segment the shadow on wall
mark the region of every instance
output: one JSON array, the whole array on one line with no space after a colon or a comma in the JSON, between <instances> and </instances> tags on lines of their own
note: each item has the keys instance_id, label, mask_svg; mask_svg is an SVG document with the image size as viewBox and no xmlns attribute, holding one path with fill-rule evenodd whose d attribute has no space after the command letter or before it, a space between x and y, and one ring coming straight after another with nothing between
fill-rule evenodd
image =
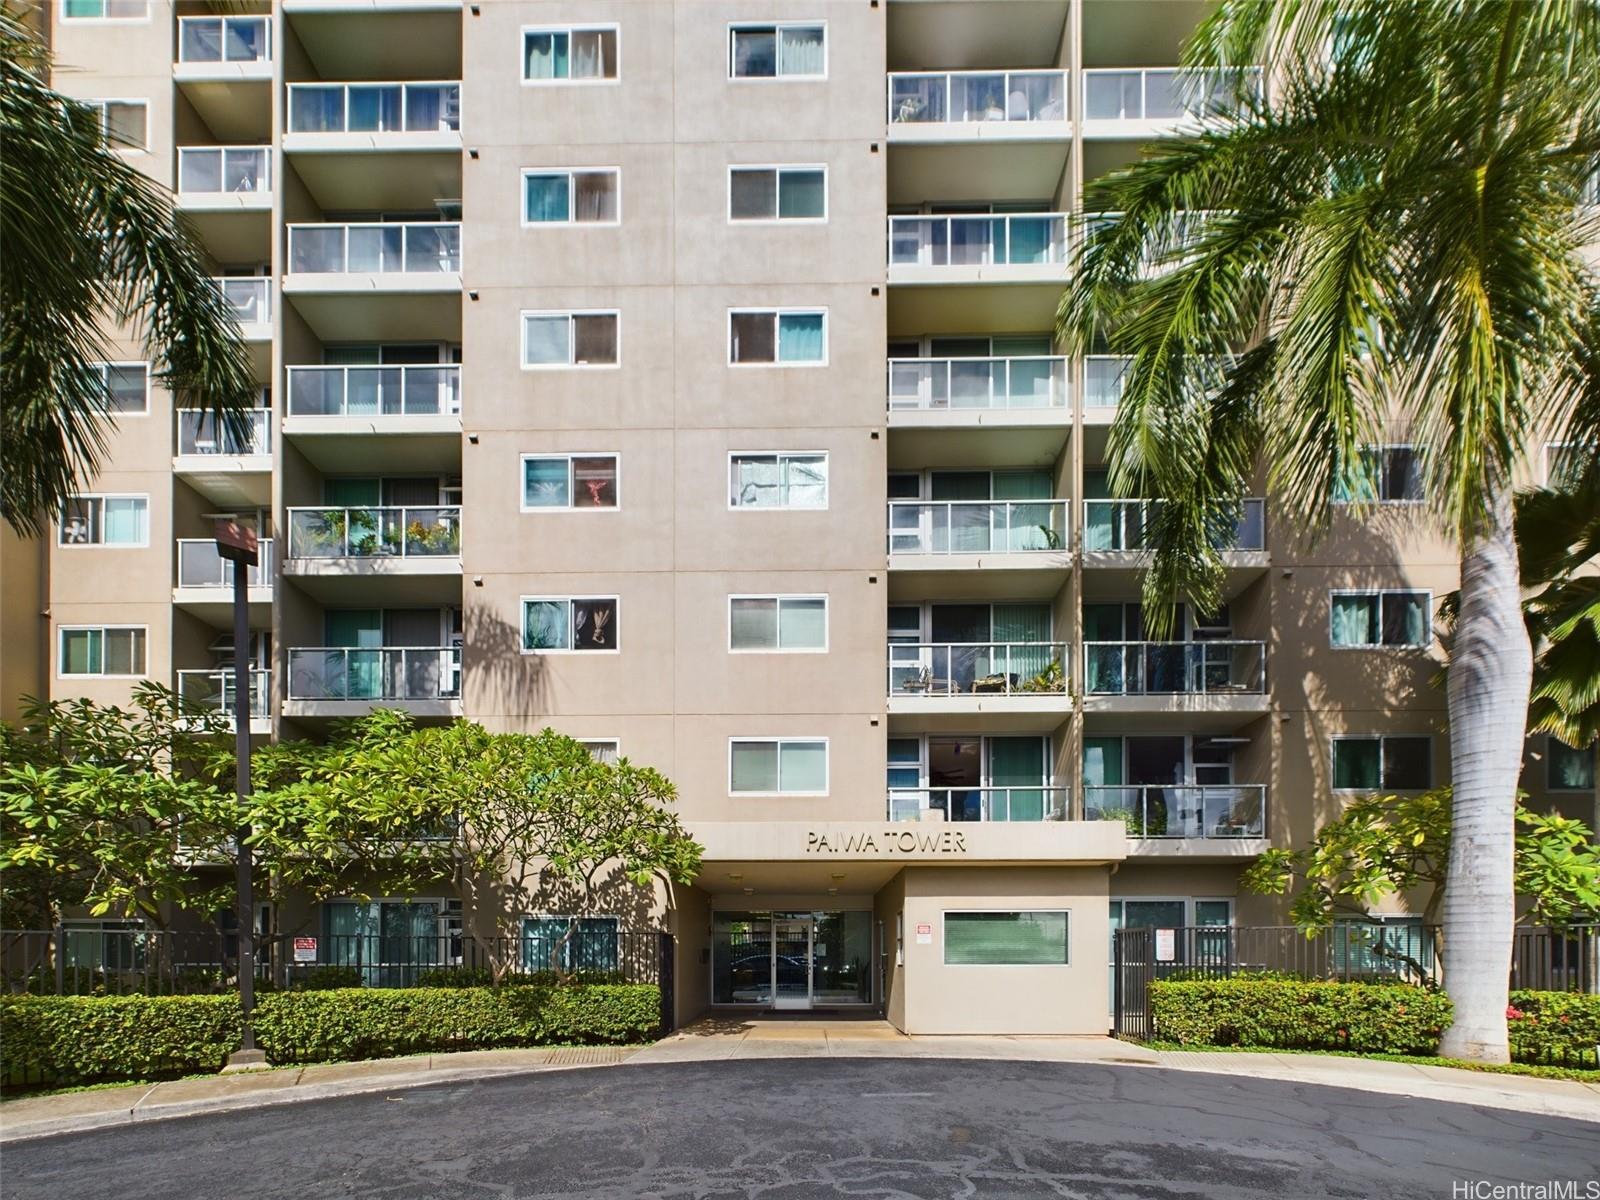
<instances>
[{"instance_id":1,"label":"shadow on wall","mask_svg":"<svg viewBox=\"0 0 1600 1200\"><path fill-rule=\"evenodd\" d=\"M540 655L523 654L521 630L488 608L469 604L464 613L463 699L466 711L490 717L501 715L512 719L507 724L532 733L543 727L544 719L551 714L552 704L546 663Z\"/></svg>"}]
</instances>

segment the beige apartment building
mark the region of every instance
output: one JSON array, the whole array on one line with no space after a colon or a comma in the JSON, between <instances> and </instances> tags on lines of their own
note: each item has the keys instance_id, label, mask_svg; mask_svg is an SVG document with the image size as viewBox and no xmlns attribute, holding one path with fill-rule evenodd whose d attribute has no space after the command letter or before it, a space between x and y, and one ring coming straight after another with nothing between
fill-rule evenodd
<instances>
[{"instance_id":1,"label":"beige apartment building","mask_svg":"<svg viewBox=\"0 0 1600 1200\"><path fill-rule=\"evenodd\" d=\"M1447 782L1448 753L1433 612L1457 581L1453 549L1421 520L1414 454L1403 429L1374 453L1377 507L1308 547L1266 499L1249 500L1230 553L1224 609L1181 612L1175 642L1150 642L1141 621L1141 502L1110 499L1103 461L1122 365L1108 356L1065 357L1050 334L1075 240L1084 236L1083 185L1199 113L1205 99L1173 70L1204 2L1157 0L292 0L214 6L193 0L49 0L59 89L103 106L107 128L192 218L255 354L262 404L248 445L227 438L151 383L133 342L109 365L122 413L104 472L41 554L5 542L4 691L119 700L143 677L219 705L232 686L228 575L210 543L212 513L243 515L271 549L251 588L253 732L262 738L317 737L336 719L387 706L509 730L557 729L668 773L706 860L697 884L662 900L660 917L676 936L679 1018L716 1006L879 1008L908 1032L1103 1033L1111 928L1278 922L1281 905L1240 891L1239 872L1266 847L1303 844L1349 794ZM1524 785L1536 802L1594 817L1594 754L1530 739ZM411 899L326 906L325 932L361 921L459 921L459 905Z\"/></svg>"}]
</instances>

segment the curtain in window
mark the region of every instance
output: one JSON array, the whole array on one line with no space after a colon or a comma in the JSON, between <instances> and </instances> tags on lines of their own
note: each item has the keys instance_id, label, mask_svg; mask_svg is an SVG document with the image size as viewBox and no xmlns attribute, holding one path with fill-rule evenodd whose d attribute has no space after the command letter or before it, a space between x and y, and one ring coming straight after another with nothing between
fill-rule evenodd
<instances>
[{"instance_id":1,"label":"curtain in window","mask_svg":"<svg viewBox=\"0 0 1600 1200\"><path fill-rule=\"evenodd\" d=\"M102 671L103 659L102 633L98 630L69 630L62 633L63 674L98 674Z\"/></svg>"},{"instance_id":2,"label":"curtain in window","mask_svg":"<svg viewBox=\"0 0 1600 1200\"><path fill-rule=\"evenodd\" d=\"M564 222L571 219L569 199L569 177L565 173L525 176L525 219L530 222Z\"/></svg>"},{"instance_id":3,"label":"curtain in window","mask_svg":"<svg viewBox=\"0 0 1600 1200\"><path fill-rule=\"evenodd\" d=\"M615 32L608 30L576 31L572 36L571 47L571 76L576 79L616 78Z\"/></svg>"},{"instance_id":4,"label":"curtain in window","mask_svg":"<svg viewBox=\"0 0 1600 1200\"><path fill-rule=\"evenodd\" d=\"M752 29L735 30L733 34L733 73L737 78L761 78L772 77L776 74L777 64L776 35L770 28L766 30Z\"/></svg>"},{"instance_id":5,"label":"curtain in window","mask_svg":"<svg viewBox=\"0 0 1600 1200\"><path fill-rule=\"evenodd\" d=\"M569 75L568 37L567 33L528 33L525 39L526 62L525 69L525 78L532 80L565 78Z\"/></svg>"},{"instance_id":6,"label":"curtain in window","mask_svg":"<svg viewBox=\"0 0 1600 1200\"><path fill-rule=\"evenodd\" d=\"M1334 789L1359 790L1377 789L1380 784L1381 743L1379 739L1348 738L1334 741L1332 753L1333 785Z\"/></svg>"},{"instance_id":7,"label":"curtain in window","mask_svg":"<svg viewBox=\"0 0 1600 1200\"><path fill-rule=\"evenodd\" d=\"M362 965L369 974L373 965L379 960L379 921L376 905L339 901L325 903L322 907L322 939L318 949L319 962L342 965Z\"/></svg>"},{"instance_id":8,"label":"curtain in window","mask_svg":"<svg viewBox=\"0 0 1600 1200\"><path fill-rule=\"evenodd\" d=\"M1048 217L1012 217L1009 222L1009 262L1015 264L1038 264L1050 261L1051 234L1054 221Z\"/></svg>"},{"instance_id":9,"label":"curtain in window","mask_svg":"<svg viewBox=\"0 0 1600 1200\"><path fill-rule=\"evenodd\" d=\"M825 459L818 457L791 457L782 460L782 479L785 502L789 507L802 508L825 508L827 503L827 464Z\"/></svg>"},{"instance_id":10,"label":"curtain in window","mask_svg":"<svg viewBox=\"0 0 1600 1200\"><path fill-rule=\"evenodd\" d=\"M148 540L148 503L141 499L113 499L105 500L104 519L104 539L107 544L126 545L142 545Z\"/></svg>"},{"instance_id":11,"label":"curtain in window","mask_svg":"<svg viewBox=\"0 0 1600 1200\"><path fill-rule=\"evenodd\" d=\"M1427 596L1422 594L1391 593L1382 596L1382 640L1385 645L1425 646L1431 641L1430 618Z\"/></svg>"},{"instance_id":12,"label":"curtain in window","mask_svg":"<svg viewBox=\"0 0 1600 1200\"><path fill-rule=\"evenodd\" d=\"M781 174L778 185L777 214L780 218L821 218L825 212L825 177L822 171L786 171Z\"/></svg>"},{"instance_id":13,"label":"curtain in window","mask_svg":"<svg viewBox=\"0 0 1600 1200\"><path fill-rule=\"evenodd\" d=\"M995 670L1008 670L1012 686L1023 685L1046 669L1058 657L1053 648L1047 644L1051 636L1051 616L1048 604L995 604L992 609L992 636L995 643ZM1029 643L1020 646L1013 643Z\"/></svg>"},{"instance_id":14,"label":"curtain in window","mask_svg":"<svg viewBox=\"0 0 1600 1200\"><path fill-rule=\"evenodd\" d=\"M1356 463L1335 479L1333 497L1338 502L1365 502L1377 499L1378 452L1368 448L1359 450Z\"/></svg>"},{"instance_id":15,"label":"curtain in window","mask_svg":"<svg viewBox=\"0 0 1600 1200\"><path fill-rule=\"evenodd\" d=\"M609 223L618 221L617 176L610 172L583 172L574 175L574 219L581 222Z\"/></svg>"},{"instance_id":16,"label":"curtain in window","mask_svg":"<svg viewBox=\"0 0 1600 1200\"><path fill-rule=\"evenodd\" d=\"M565 458L553 459L529 459L524 461L524 505L528 507L565 507L571 505L572 499L569 484L569 462Z\"/></svg>"},{"instance_id":17,"label":"curtain in window","mask_svg":"<svg viewBox=\"0 0 1600 1200\"><path fill-rule=\"evenodd\" d=\"M311 133L338 132L344 128L345 101L343 88L337 87L310 87L296 86L290 90L290 131Z\"/></svg>"},{"instance_id":18,"label":"curtain in window","mask_svg":"<svg viewBox=\"0 0 1600 1200\"><path fill-rule=\"evenodd\" d=\"M573 917L566 915L525 919L523 926L523 968L530 971L550 971L558 960L562 970L615 971L617 967L618 924L615 918L593 917L579 918L573 928Z\"/></svg>"},{"instance_id":19,"label":"curtain in window","mask_svg":"<svg viewBox=\"0 0 1600 1200\"><path fill-rule=\"evenodd\" d=\"M402 129L402 94L400 86L362 86L348 88L348 129L352 132L394 132Z\"/></svg>"},{"instance_id":20,"label":"curtain in window","mask_svg":"<svg viewBox=\"0 0 1600 1200\"><path fill-rule=\"evenodd\" d=\"M563 600L526 601L524 612L524 627L523 644L525 649L569 649L569 634L568 603Z\"/></svg>"},{"instance_id":21,"label":"curtain in window","mask_svg":"<svg viewBox=\"0 0 1600 1200\"><path fill-rule=\"evenodd\" d=\"M745 457L734 460L733 502L736 506L749 507L775 507L779 502L779 460L774 457Z\"/></svg>"},{"instance_id":22,"label":"curtain in window","mask_svg":"<svg viewBox=\"0 0 1600 1200\"><path fill-rule=\"evenodd\" d=\"M1121 737L1085 737L1083 751L1083 782L1086 789L1117 788L1123 784L1123 745ZM1128 804L1120 799L1118 794L1101 791L1086 791L1085 803L1091 818L1095 813L1128 808Z\"/></svg>"},{"instance_id":23,"label":"curtain in window","mask_svg":"<svg viewBox=\"0 0 1600 1200\"><path fill-rule=\"evenodd\" d=\"M412 85L405 89L405 129L412 131L426 131L448 129L452 127L446 119L447 88Z\"/></svg>"},{"instance_id":24,"label":"curtain in window","mask_svg":"<svg viewBox=\"0 0 1600 1200\"><path fill-rule=\"evenodd\" d=\"M778 361L783 362L819 362L823 360L824 323L822 314L783 313L778 316Z\"/></svg>"},{"instance_id":25,"label":"curtain in window","mask_svg":"<svg viewBox=\"0 0 1600 1200\"><path fill-rule=\"evenodd\" d=\"M1047 778L1044 740L1036 737L993 737L988 739L989 783L991 787L1013 789L1007 793L991 793L991 818L1007 820L1043 820L1045 792L1041 788Z\"/></svg>"},{"instance_id":26,"label":"curtain in window","mask_svg":"<svg viewBox=\"0 0 1600 1200\"><path fill-rule=\"evenodd\" d=\"M524 361L530 365L563 365L569 363L570 320L564 316L525 317L524 350Z\"/></svg>"},{"instance_id":27,"label":"curtain in window","mask_svg":"<svg viewBox=\"0 0 1600 1200\"><path fill-rule=\"evenodd\" d=\"M786 792L825 792L827 783L827 753L825 745L819 742L786 742L779 745L779 781L781 789Z\"/></svg>"},{"instance_id":28,"label":"curtain in window","mask_svg":"<svg viewBox=\"0 0 1600 1200\"><path fill-rule=\"evenodd\" d=\"M573 317L573 359L576 364L614 364L618 362L618 316L614 314L584 314Z\"/></svg>"},{"instance_id":29,"label":"curtain in window","mask_svg":"<svg viewBox=\"0 0 1600 1200\"><path fill-rule=\"evenodd\" d=\"M821 75L824 71L824 30L820 27L783 28L779 33L779 71L785 75Z\"/></svg>"},{"instance_id":30,"label":"curtain in window","mask_svg":"<svg viewBox=\"0 0 1600 1200\"><path fill-rule=\"evenodd\" d=\"M1058 547L1062 544L1054 505L1048 504L1015 504L997 511L997 535L1003 531L1003 538L997 537L996 549L1012 552L1040 550ZM992 495L995 500L1049 499L1052 492L1051 476L1045 471L1003 471L992 475Z\"/></svg>"},{"instance_id":31,"label":"curtain in window","mask_svg":"<svg viewBox=\"0 0 1600 1200\"><path fill-rule=\"evenodd\" d=\"M1331 633L1333 646L1359 646L1375 644L1378 640L1376 597L1368 595L1333 595L1331 599Z\"/></svg>"},{"instance_id":32,"label":"curtain in window","mask_svg":"<svg viewBox=\"0 0 1600 1200\"><path fill-rule=\"evenodd\" d=\"M818 599L785 599L779 604L778 623L778 644L784 649L821 649L826 643L826 600Z\"/></svg>"}]
</instances>

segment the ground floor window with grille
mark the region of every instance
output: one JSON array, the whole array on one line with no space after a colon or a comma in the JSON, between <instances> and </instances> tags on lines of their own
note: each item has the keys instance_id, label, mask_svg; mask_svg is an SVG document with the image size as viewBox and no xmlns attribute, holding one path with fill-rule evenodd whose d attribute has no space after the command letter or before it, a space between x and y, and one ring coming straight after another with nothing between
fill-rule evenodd
<instances>
[{"instance_id":1,"label":"ground floor window with grille","mask_svg":"<svg viewBox=\"0 0 1600 1200\"><path fill-rule=\"evenodd\" d=\"M614 917L583 917L574 919L571 915L548 914L524 919L522 930L522 968L530 972L559 970L563 972L578 971L614 972L618 969L619 918Z\"/></svg>"},{"instance_id":2,"label":"ground floor window with grille","mask_svg":"<svg viewBox=\"0 0 1600 1200\"><path fill-rule=\"evenodd\" d=\"M1431 978L1434 970L1434 934L1418 916L1397 916L1335 922L1329 932L1329 972L1339 977L1373 977L1400 978L1415 982L1418 977Z\"/></svg>"},{"instance_id":3,"label":"ground floor window with grille","mask_svg":"<svg viewBox=\"0 0 1600 1200\"><path fill-rule=\"evenodd\" d=\"M414 985L422 971L449 964L456 942L446 927L445 914L448 903L442 900L377 900L365 902L333 901L323 904L318 959L319 964L356 968L365 986L396 987Z\"/></svg>"}]
</instances>

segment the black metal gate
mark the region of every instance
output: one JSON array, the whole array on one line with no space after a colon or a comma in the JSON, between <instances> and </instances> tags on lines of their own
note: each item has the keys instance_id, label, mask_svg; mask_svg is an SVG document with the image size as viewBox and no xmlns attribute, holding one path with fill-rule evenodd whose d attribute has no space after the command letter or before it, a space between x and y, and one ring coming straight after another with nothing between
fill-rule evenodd
<instances>
[{"instance_id":1,"label":"black metal gate","mask_svg":"<svg viewBox=\"0 0 1600 1200\"><path fill-rule=\"evenodd\" d=\"M1149 1006L1149 986L1154 970L1154 930L1147 927L1115 930L1113 934L1113 961L1112 965L1114 1033L1116 1037L1134 1040L1147 1040L1151 1033Z\"/></svg>"},{"instance_id":2,"label":"black metal gate","mask_svg":"<svg viewBox=\"0 0 1600 1200\"><path fill-rule=\"evenodd\" d=\"M665 1036L675 1030L675 937L669 932L662 930L659 935L659 955L658 982L660 993L660 1034Z\"/></svg>"}]
</instances>

